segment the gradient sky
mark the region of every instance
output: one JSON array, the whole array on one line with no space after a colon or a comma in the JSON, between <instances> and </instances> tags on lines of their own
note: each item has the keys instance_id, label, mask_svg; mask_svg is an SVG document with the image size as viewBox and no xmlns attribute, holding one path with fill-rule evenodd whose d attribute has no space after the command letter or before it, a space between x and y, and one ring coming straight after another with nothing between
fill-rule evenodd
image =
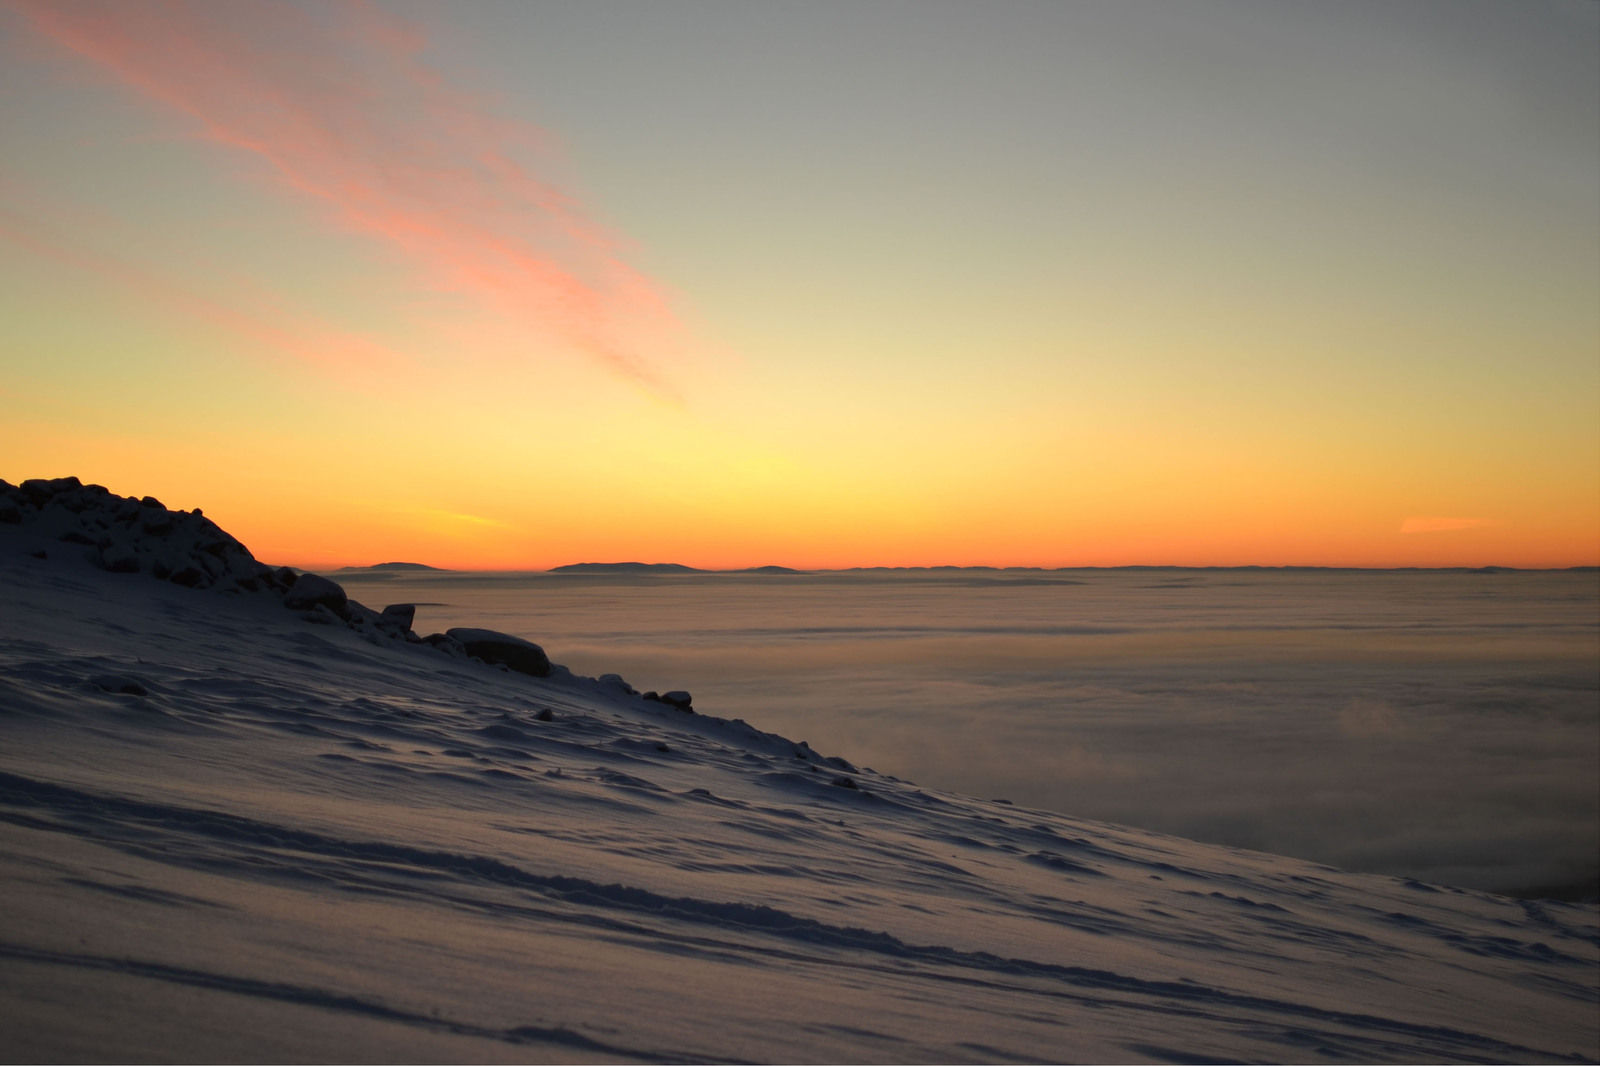
<instances>
[{"instance_id":1,"label":"gradient sky","mask_svg":"<svg viewBox=\"0 0 1600 1066\"><path fill-rule=\"evenodd\" d=\"M1562 566L1600 563L1600 4L1575 2L787 3L100 3L0 0L0 477L70 475L210 514L267 561L319 567L405 558L451 567L539 568L582 560L644 559L710 566L1253 564Z\"/></svg>"}]
</instances>

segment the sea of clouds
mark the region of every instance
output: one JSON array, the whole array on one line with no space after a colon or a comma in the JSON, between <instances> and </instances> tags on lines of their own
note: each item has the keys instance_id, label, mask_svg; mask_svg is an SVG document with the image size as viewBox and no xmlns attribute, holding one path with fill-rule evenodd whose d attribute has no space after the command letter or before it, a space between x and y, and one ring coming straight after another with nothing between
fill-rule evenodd
<instances>
[{"instance_id":1,"label":"sea of clouds","mask_svg":"<svg viewBox=\"0 0 1600 1066\"><path fill-rule=\"evenodd\" d=\"M353 595L370 604L417 601L419 632L472 622L528 636L578 673L620 672L639 689L690 689L697 709L799 739L920 784L1356 869L1502 891L1593 892L1600 821L1600 576L1593 572L1121 571L874 571L814 574L337 574Z\"/></svg>"}]
</instances>

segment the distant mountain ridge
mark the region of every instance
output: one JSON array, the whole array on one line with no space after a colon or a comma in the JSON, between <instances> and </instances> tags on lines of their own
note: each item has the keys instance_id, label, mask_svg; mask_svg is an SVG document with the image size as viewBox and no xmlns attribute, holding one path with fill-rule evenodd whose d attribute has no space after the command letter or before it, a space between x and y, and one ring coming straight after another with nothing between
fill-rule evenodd
<instances>
[{"instance_id":1,"label":"distant mountain ridge","mask_svg":"<svg viewBox=\"0 0 1600 1066\"><path fill-rule=\"evenodd\" d=\"M781 566L771 565L730 570L710 570L673 563L651 563L633 562L599 563L587 562L553 567L549 573L604 574L661 574L694 573L699 574L722 573L799 574L809 572Z\"/></svg>"},{"instance_id":2,"label":"distant mountain ridge","mask_svg":"<svg viewBox=\"0 0 1600 1066\"><path fill-rule=\"evenodd\" d=\"M586 562L555 567L548 571L554 573L704 573L713 572L674 563L652 563L632 562L600 563Z\"/></svg>"},{"instance_id":3,"label":"distant mountain ridge","mask_svg":"<svg viewBox=\"0 0 1600 1066\"><path fill-rule=\"evenodd\" d=\"M549 568L548 573L587 574L814 574L882 572L905 573L1046 573L1090 571L1164 572L1304 572L1349 571L1421 572L1431 571L1490 574L1546 570L1576 572L1598 572L1600 567L1586 566L1531 568L1490 565L1479 567L1355 567L1287 564L1283 565L1199 565L1132 564L1116 566L1065 566L1061 567L966 565L901 566L862 566L839 568L800 569L776 565L729 569L708 569L673 563L616 562L610 563L585 562ZM400 568L439 569L399 563L361 569Z\"/></svg>"},{"instance_id":4,"label":"distant mountain ridge","mask_svg":"<svg viewBox=\"0 0 1600 1066\"><path fill-rule=\"evenodd\" d=\"M369 566L348 566L339 568L340 572L351 571L416 571L449 572L447 569L414 562L393 561L376 564Z\"/></svg>"}]
</instances>

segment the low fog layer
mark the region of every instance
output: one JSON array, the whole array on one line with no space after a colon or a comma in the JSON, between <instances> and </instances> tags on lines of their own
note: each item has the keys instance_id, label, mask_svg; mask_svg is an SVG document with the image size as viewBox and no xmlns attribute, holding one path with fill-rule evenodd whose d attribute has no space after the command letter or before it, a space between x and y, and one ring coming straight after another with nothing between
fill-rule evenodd
<instances>
[{"instance_id":1,"label":"low fog layer","mask_svg":"<svg viewBox=\"0 0 1600 1066\"><path fill-rule=\"evenodd\" d=\"M476 621L540 640L555 658L582 672L620 671L639 688L692 689L697 707L845 753L877 770L931 785L1205 840L1309 858L1339 866L1501 891L1584 891L1597 877L1594 842L1600 831L1600 579L1593 573L1083 571L1019 575L974 573L631 577L607 575L340 575L365 601L419 600L418 630Z\"/></svg>"}]
</instances>

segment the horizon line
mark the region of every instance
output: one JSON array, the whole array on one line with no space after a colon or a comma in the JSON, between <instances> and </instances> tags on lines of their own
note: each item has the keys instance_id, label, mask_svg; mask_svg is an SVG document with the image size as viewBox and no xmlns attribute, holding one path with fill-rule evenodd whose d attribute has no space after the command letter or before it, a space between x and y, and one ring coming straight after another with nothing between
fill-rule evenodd
<instances>
[{"instance_id":1,"label":"horizon line","mask_svg":"<svg viewBox=\"0 0 1600 1066\"><path fill-rule=\"evenodd\" d=\"M648 563L635 561L570 563L547 568L450 568L412 562L348 565L323 569L328 572L379 571L394 573L556 574L581 576L586 573L626 573L668 575L678 573L713 574L834 574L876 571L917 572L940 571L979 571L999 573L1051 573L1069 571L1263 571L1332 571L1488 573L1501 572L1600 572L1600 564L1536 567L1495 564L1442 566L1371 566L1328 564L1138 564L1038 566L1021 565L1001 566L984 564L872 565L806 568L774 564L727 568L706 568L671 562ZM314 572L314 567L293 567Z\"/></svg>"}]
</instances>

